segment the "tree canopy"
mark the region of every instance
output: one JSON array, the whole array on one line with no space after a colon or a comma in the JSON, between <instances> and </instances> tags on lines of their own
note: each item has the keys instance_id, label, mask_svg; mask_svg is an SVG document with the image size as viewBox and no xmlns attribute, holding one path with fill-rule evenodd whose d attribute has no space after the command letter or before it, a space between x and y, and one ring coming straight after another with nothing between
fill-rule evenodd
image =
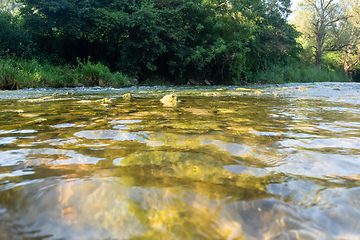
<instances>
[{"instance_id":1,"label":"tree canopy","mask_svg":"<svg viewBox=\"0 0 360 240\"><path fill-rule=\"evenodd\" d=\"M290 59L296 58L300 48L296 41L298 33L286 19L290 12L290 0L269 1L259 0L236 0L231 1L221 0L169 0L165 1L151 0L19 0L23 5L20 11L24 29L33 36L33 41L37 44L39 53L53 61L60 59L70 63L75 62L77 58L87 59L89 57L94 61L98 61L117 71L122 71L142 80L155 76L165 77L176 83L184 83L185 79L200 81L207 79L215 83L230 83L235 80L246 82L250 73L267 68L272 64L284 64Z\"/></svg>"},{"instance_id":2,"label":"tree canopy","mask_svg":"<svg viewBox=\"0 0 360 240\"><path fill-rule=\"evenodd\" d=\"M11 55L15 55L23 57L31 57L35 49L35 45L30 36L21 26L21 22L19 18L6 11L0 11L0 56Z\"/></svg>"},{"instance_id":3,"label":"tree canopy","mask_svg":"<svg viewBox=\"0 0 360 240\"><path fill-rule=\"evenodd\" d=\"M360 59L359 48L360 50L360 30L359 32L360 14L359 1L343 0L344 1L330 0L303 0L295 14L295 23L302 34L300 41L308 55L304 58L312 59L319 69L324 68L334 70L343 71L352 75L357 72L360 67L358 63Z\"/></svg>"}]
</instances>

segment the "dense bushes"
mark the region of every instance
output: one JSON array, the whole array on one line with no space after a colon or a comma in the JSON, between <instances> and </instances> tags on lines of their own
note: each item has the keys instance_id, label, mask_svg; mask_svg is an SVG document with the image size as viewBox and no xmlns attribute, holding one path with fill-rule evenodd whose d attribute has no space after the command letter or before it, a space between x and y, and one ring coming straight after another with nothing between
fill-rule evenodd
<instances>
[{"instance_id":1,"label":"dense bushes","mask_svg":"<svg viewBox=\"0 0 360 240\"><path fill-rule=\"evenodd\" d=\"M77 56L84 59L90 56L95 62L100 61L109 67L113 71L120 71L137 78L142 82L155 76L168 79L173 83L186 83L189 78L199 81L209 80L216 84L227 84L237 80L247 81L252 72L266 68L275 62L282 62L286 59L294 58L299 49L295 39L298 33L289 25L285 19L290 10L289 0L278 0L277 4L283 6L277 8L262 0L247 0L233 1L217 0L213 1L193 0L170 0L166 1L152 0L110 0L106 1L94 0L83 1L73 0L19 0L26 6L21 9L21 15L24 20L24 26L31 33L41 52L50 55L57 55L68 63L76 63Z\"/></svg>"},{"instance_id":2,"label":"dense bushes","mask_svg":"<svg viewBox=\"0 0 360 240\"><path fill-rule=\"evenodd\" d=\"M19 18L7 12L0 10L0 56L13 55L24 57L32 57L35 51L35 45L32 40L30 35L21 27L21 22Z\"/></svg>"},{"instance_id":3,"label":"dense bushes","mask_svg":"<svg viewBox=\"0 0 360 240\"><path fill-rule=\"evenodd\" d=\"M222 84L261 82L318 81L312 76L324 76L332 72L316 73L311 68L299 67L289 63L298 62L301 48L296 41L298 33L286 20L290 10L289 0L264 1L260 0L244 0L234 1L216 0L212 1L194 0L170 0L166 1L152 0L88 0L84 1L72 0L19 0L23 5L18 16L0 12L0 23L5 26L0 31L0 57L5 69L0 69L1 88L11 89L25 87L40 87L45 86L56 87L80 85L91 86L125 86L134 78L139 79L139 84L154 84L154 82L174 84L184 84L188 82ZM79 59L92 59L87 61Z\"/></svg>"},{"instance_id":4,"label":"dense bushes","mask_svg":"<svg viewBox=\"0 0 360 240\"><path fill-rule=\"evenodd\" d=\"M119 86L130 85L132 81L130 77L120 72L115 72L111 73L108 67L100 63L93 64L90 59L86 62L77 59L78 63L78 74L77 78L79 82L87 86Z\"/></svg>"}]
</instances>

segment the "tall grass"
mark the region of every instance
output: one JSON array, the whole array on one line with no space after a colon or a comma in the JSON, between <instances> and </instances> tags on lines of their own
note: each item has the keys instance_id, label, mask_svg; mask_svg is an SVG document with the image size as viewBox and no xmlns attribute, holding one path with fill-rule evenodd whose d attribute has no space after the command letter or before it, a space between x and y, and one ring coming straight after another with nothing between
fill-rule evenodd
<instances>
[{"instance_id":1,"label":"tall grass","mask_svg":"<svg viewBox=\"0 0 360 240\"><path fill-rule=\"evenodd\" d=\"M7 89L11 90L16 89L19 87L19 82L21 82L24 77L19 68L15 65L13 60L6 60L0 59L0 89Z\"/></svg>"},{"instance_id":2,"label":"tall grass","mask_svg":"<svg viewBox=\"0 0 360 240\"><path fill-rule=\"evenodd\" d=\"M81 62L76 66L65 65L61 66L57 66L47 63L41 63L35 59L29 60L17 60L10 58L5 59L0 59L0 89L5 89L10 90L24 88L52 87L56 88L61 87L65 87L81 85L88 86L110 86L119 87L131 84L131 77L119 72L112 73L107 66L97 63L95 64L89 61L85 63Z\"/></svg>"},{"instance_id":3,"label":"tall grass","mask_svg":"<svg viewBox=\"0 0 360 240\"><path fill-rule=\"evenodd\" d=\"M47 87L64 87L70 82L66 80L66 76L59 71L60 68L47 63L41 64L36 60L23 60L16 63L17 67L20 69L21 73L24 77L19 82L19 88L26 88Z\"/></svg>"},{"instance_id":4,"label":"tall grass","mask_svg":"<svg viewBox=\"0 0 360 240\"><path fill-rule=\"evenodd\" d=\"M308 66L300 64L292 64L285 66L280 66L276 65L267 70L254 73L251 77L251 82L262 83L272 83L270 84L297 82L297 83L314 82L350 82L351 80L347 75L341 72L332 71L326 70L320 70L315 66L312 65Z\"/></svg>"},{"instance_id":5,"label":"tall grass","mask_svg":"<svg viewBox=\"0 0 360 240\"><path fill-rule=\"evenodd\" d=\"M89 59L86 61L82 61L79 59L77 59L78 65L77 80L87 86L100 86L105 87L112 86L117 87L126 85L130 85L131 81L130 77L120 72L111 73L108 67L100 63L93 64Z\"/></svg>"},{"instance_id":6,"label":"tall grass","mask_svg":"<svg viewBox=\"0 0 360 240\"><path fill-rule=\"evenodd\" d=\"M35 59L31 60L17 60L12 58L0 59L0 89L8 89L10 90L24 88L53 87L65 87L82 85L85 86L119 87L134 84L132 78L120 72L111 72L108 67L100 63L94 63L89 60L85 61L78 60L78 66L65 65L57 66L47 63L41 63ZM260 71L252 74L248 80L249 83L269 83L310 82L346 82L352 80L347 76L340 72L324 70L319 70L314 66L308 66L300 64L290 64L292 65L282 66L276 65L264 71ZM163 84L167 81L160 79L153 78L144 83L152 86L159 81Z\"/></svg>"}]
</instances>

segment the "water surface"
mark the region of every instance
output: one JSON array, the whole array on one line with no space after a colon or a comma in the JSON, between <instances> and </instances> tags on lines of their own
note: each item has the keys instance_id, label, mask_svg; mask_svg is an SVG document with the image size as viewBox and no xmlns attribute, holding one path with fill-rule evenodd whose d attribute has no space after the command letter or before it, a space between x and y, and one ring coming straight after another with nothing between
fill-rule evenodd
<instances>
[{"instance_id":1,"label":"water surface","mask_svg":"<svg viewBox=\"0 0 360 240\"><path fill-rule=\"evenodd\" d=\"M120 89L103 88L49 89L34 89L0 92L0 239L360 239L360 85L355 83L316 83L238 87L136 87ZM159 99L173 92L178 94L180 102L174 105L163 105ZM121 96L130 92L133 97L128 99Z\"/></svg>"}]
</instances>

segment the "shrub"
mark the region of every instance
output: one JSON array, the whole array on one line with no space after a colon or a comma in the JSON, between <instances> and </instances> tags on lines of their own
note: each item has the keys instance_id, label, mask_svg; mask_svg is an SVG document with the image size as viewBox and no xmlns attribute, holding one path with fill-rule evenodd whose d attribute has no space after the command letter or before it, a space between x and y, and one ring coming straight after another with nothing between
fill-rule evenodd
<instances>
[{"instance_id":1,"label":"shrub","mask_svg":"<svg viewBox=\"0 0 360 240\"><path fill-rule=\"evenodd\" d=\"M83 83L84 85L89 86L99 86L103 85L108 81L111 76L111 75L110 71L108 67L100 63L96 63L96 64L92 63L89 58L86 62L82 61L78 58L77 60L79 68L79 81Z\"/></svg>"},{"instance_id":2,"label":"shrub","mask_svg":"<svg viewBox=\"0 0 360 240\"><path fill-rule=\"evenodd\" d=\"M77 59L78 63L78 78L77 76L78 81L82 83L87 86L98 86L107 87L111 86L118 87L132 84L131 83L131 78L128 76L120 72L111 73L109 68L103 64L99 63L94 64L88 59L85 63L79 59Z\"/></svg>"},{"instance_id":3,"label":"shrub","mask_svg":"<svg viewBox=\"0 0 360 240\"><path fill-rule=\"evenodd\" d=\"M104 86L120 87L130 85L135 83L132 82L132 78L127 75L120 72L117 72L113 73Z\"/></svg>"}]
</instances>

